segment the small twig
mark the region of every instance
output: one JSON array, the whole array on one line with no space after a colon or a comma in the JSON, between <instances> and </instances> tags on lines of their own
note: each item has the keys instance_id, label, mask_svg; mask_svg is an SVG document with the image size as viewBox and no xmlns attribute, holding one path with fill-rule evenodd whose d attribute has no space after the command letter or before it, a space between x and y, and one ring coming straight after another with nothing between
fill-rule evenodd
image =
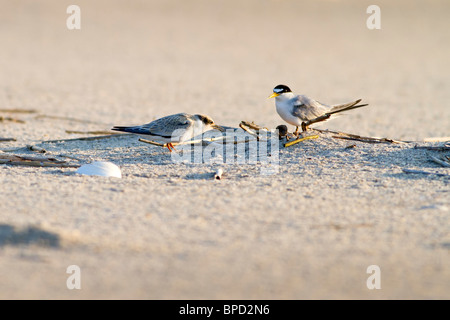
<instances>
[{"instance_id":1,"label":"small twig","mask_svg":"<svg viewBox=\"0 0 450 320\"><path fill-rule=\"evenodd\" d=\"M338 136L331 136L334 138L338 139L351 140L363 142L368 143L400 143L393 140L385 138L381 138L363 137L356 137Z\"/></svg>"},{"instance_id":2,"label":"small twig","mask_svg":"<svg viewBox=\"0 0 450 320\"><path fill-rule=\"evenodd\" d=\"M166 147L167 145L168 144L163 144L148 140L140 138L139 137L138 141L154 145L162 147ZM173 145L175 145L174 143Z\"/></svg>"},{"instance_id":3,"label":"small twig","mask_svg":"<svg viewBox=\"0 0 450 320\"><path fill-rule=\"evenodd\" d=\"M214 179L217 180L221 180L223 172L223 169L219 168L216 172L214 176Z\"/></svg>"},{"instance_id":4,"label":"small twig","mask_svg":"<svg viewBox=\"0 0 450 320\"><path fill-rule=\"evenodd\" d=\"M430 159L434 162L441 165L441 166L446 167L450 167L450 162L445 161L437 158L433 156L430 156Z\"/></svg>"},{"instance_id":5,"label":"small twig","mask_svg":"<svg viewBox=\"0 0 450 320\"><path fill-rule=\"evenodd\" d=\"M11 113L35 113L38 111L31 109L0 109L0 112Z\"/></svg>"},{"instance_id":6,"label":"small twig","mask_svg":"<svg viewBox=\"0 0 450 320\"><path fill-rule=\"evenodd\" d=\"M0 155L0 164L15 165L29 166L38 167L79 167L79 165L75 165L66 163L66 161L61 161L54 158L30 157L26 156L8 155Z\"/></svg>"},{"instance_id":7,"label":"small twig","mask_svg":"<svg viewBox=\"0 0 450 320\"><path fill-rule=\"evenodd\" d=\"M329 114L325 114L323 115L318 117L314 119L304 122L304 126L306 126L306 127L312 124L325 121L329 119L331 115Z\"/></svg>"},{"instance_id":8,"label":"small twig","mask_svg":"<svg viewBox=\"0 0 450 320\"><path fill-rule=\"evenodd\" d=\"M450 177L450 175L441 173L434 172L430 172L418 170L407 169L406 168L402 169L404 173L411 174L417 174L434 175L446 177Z\"/></svg>"},{"instance_id":9,"label":"small twig","mask_svg":"<svg viewBox=\"0 0 450 320\"><path fill-rule=\"evenodd\" d=\"M73 168L77 168L81 166L77 164L59 163L50 162L32 161L10 161L2 159L0 159L0 164L12 165L21 166L42 167L54 167Z\"/></svg>"},{"instance_id":10,"label":"small twig","mask_svg":"<svg viewBox=\"0 0 450 320\"><path fill-rule=\"evenodd\" d=\"M10 117L8 117L0 116L0 122L6 122L6 121L18 123L25 123L25 121L18 119Z\"/></svg>"},{"instance_id":11,"label":"small twig","mask_svg":"<svg viewBox=\"0 0 450 320\"><path fill-rule=\"evenodd\" d=\"M284 146L286 148L296 144L303 141L311 139L316 139L320 137L317 135L311 135L289 142L285 143Z\"/></svg>"},{"instance_id":12,"label":"small twig","mask_svg":"<svg viewBox=\"0 0 450 320\"><path fill-rule=\"evenodd\" d=\"M260 130L264 130L269 131L266 127L262 127L258 125L257 126L254 122L250 123L246 121L241 121L241 124L243 124L249 128L251 128L251 129L259 131Z\"/></svg>"},{"instance_id":13,"label":"small twig","mask_svg":"<svg viewBox=\"0 0 450 320\"><path fill-rule=\"evenodd\" d=\"M415 145L414 149L422 149L438 151L450 151L450 145L436 146L419 146Z\"/></svg>"},{"instance_id":14,"label":"small twig","mask_svg":"<svg viewBox=\"0 0 450 320\"><path fill-rule=\"evenodd\" d=\"M0 136L0 142L17 141L16 140L15 138L1 138Z\"/></svg>"},{"instance_id":15,"label":"small twig","mask_svg":"<svg viewBox=\"0 0 450 320\"><path fill-rule=\"evenodd\" d=\"M353 134L346 133L337 131L325 130L318 129L314 128L313 130L320 131L318 132L325 133L331 133L339 135L332 138L351 140L359 141L369 143L387 143L404 144L409 142L396 140L385 138L366 137Z\"/></svg>"},{"instance_id":16,"label":"small twig","mask_svg":"<svg viewBox=\"0 0 450 320\"><path fill-rule=\"evenodd\" d=\"M56 163L64 163L65 161L58 160L55 158L43 157L23 156L16 155L0 154L0 159L3 159L17 161L41 161L50 161Z\"/></svg>"},{"instance_id":17,"label":"small twig","mask_svg":"<svg viewBox=\"0 0 450 320\"><path fill-rule=\"evenodd\" d=\"M256 137L257 141L259 141L259 135L256 133L252 131L245 125L244 124L242 121L239 125L240 129L241 128L248 133L253 136Z\"/></svg>"}]
</instances>

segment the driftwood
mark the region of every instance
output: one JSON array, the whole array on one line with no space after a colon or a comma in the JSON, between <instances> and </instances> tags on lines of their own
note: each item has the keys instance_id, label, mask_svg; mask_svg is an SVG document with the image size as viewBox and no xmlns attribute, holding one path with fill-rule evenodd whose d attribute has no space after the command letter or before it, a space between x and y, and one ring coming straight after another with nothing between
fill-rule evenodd
<instances>
[{"instance_id":1,"label":"driftwood","mask_svg":"<svg viewBox=\"0 0 450 320\"><path fill-rule=\"evenodd\" d=\"M341 139L358 141L368 143L385 143L404 144L409 142L395 140L386 138L365 137L363 136L336 131L326 130L316 129L312 129L323 133L332 133L337 135L331 136L334 138Z\"/></svg>"},{"instance_id":2,"label":"driftwood","mask_svg":"<svg viewBox=\"0 0 450 320\"><path fill-rule=\"evenodd\" d=\"M0 154L0 164L14 165L21 166L44 167L56 167L73 168L77 168L81 165L70 164L65 161L58 160L54 158L42 157L34 157L24 156L10 155Z\"/></svg>"},{"instance_id":3,"label":"driftwood","mask_svg":"<svg viewBox=\"0 0 450 320\"><path fill-rule=\"evenodd\" d=\"M250 123L247 121L241 121L241 125L242 124L247 127L254 130L264 130L269 131L266 127L262 127L258 125L256 125L253 121Z\"/></svg>"},{"instance_id":4,"label":"driftwood","mask_svg":"<svg viewBox=\"0 0 450 320\"><path fill-rule=\"evenodd\" d=\"M448 158L446 157L443 159L442 160L436 157L432 156L430 156L430 159L434 162L444 167L450 167L450 162Z\"/></svg>"},{"instance_id":5,"label":"driftwood","mask_svg":"<svg viewBox=\"0 0 450 320\"><path fill-rule=\"evenodd\" d=\"M423 149L437 151L450 151L450 144L446 144L442 146L419 146L415 145L414 149Z\"/></svg>"},{"instance_id":6,"label":"driftwood","mask_svg":"<svg viewBox=\"0 0 450 320\"><path fill-rule=\"evenodd\" d=\"M245 121L241 121L241 122L239 125L239 127L251 135L255 137L257 141L262 141L266 142L269 140L265 139L261 139L261 138L258 133L261 131L269 131L267 128L258 126L259 125L254 124L254 122L250 123L249 123ZM254 132L251 130L250 129L256 130L258 132Z\"/></svg>"},{"instance_id":7,"label":"driftwood","mask_svg":"<svg viewBox=\"0 0 450 320\"><path fill-rule=\"evenodd\" d=\"M259 140L260 139L258 134L250 130L248 126L245 123L244 125L244 121L242 121L239 125L240 129L241 128L248 133L253 136L257 139L258 142Z\"/></svg>"}]
</instances>

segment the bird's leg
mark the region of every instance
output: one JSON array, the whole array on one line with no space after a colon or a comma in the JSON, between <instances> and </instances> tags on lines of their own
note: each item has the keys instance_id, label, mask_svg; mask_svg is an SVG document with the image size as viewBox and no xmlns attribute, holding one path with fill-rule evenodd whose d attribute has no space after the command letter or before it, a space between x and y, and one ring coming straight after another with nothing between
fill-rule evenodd
<instances>
[{"instance_id":1,"label":"bird's leg","mask_svg":"<svg viewBox=\"0 0 450 320\"><path fill-rule=\"evenodd\" d=\"M175 149L172 143L167 143L166 146L169 150L171 153L173 149L174 151Z\"/></svg>"},{"instance_id":2,"label":"bird's leg","mask_svg":"<svg viewBox=\"0 0 450 320\"><path fill-rule=\"evenodd\" d=\"M296 130L293 132L294 136L298 137L299 133L298 134L299 128L299 126L296 126Z\"/></svg>"},{"instance_id":3,"label":"bird's leg","mask_svg":"<svg viewBox=\"0 0 450 320\"><path fill-rule=\"evenodd\" d=\"M301 122L303 123L301 124L302 130L303 132L308 130L307 126L305 122Z\"/></svg>"}]
</instances>

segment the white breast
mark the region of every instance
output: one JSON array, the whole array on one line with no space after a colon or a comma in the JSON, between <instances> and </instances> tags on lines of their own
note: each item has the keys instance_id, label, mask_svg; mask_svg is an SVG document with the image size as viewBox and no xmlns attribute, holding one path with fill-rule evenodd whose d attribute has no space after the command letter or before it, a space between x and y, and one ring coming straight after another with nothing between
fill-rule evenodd
<instances>
[{"instance_id":1,"label":"white breast","mask_svg":"<svg viewBox=\"0 0 450 320\"><path fill-rule=\"evenodd\" d=\"M302 122L299 118L293 115L292 114L292 106L288 103L287 102L289 101L276 101L276 108L277 112L283 120L292 125L296 126L300 126Z\"/></svg>"}]
</instances>

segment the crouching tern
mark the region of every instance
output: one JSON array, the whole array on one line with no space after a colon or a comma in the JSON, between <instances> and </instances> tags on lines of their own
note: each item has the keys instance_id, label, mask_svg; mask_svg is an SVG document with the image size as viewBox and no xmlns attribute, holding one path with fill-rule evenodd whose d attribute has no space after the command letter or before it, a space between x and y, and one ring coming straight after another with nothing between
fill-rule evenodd
<instances>
[{"instance_id":1,"label":"crouching tern","mask_svg":"<svg viewBox=\"0 0 450 320\"><path fill-rule=\"evenodd\" d=\"M298 131L300 126L302 127L302 131L306 131L308 126L307 122L322 116L325 117L326 121L333 118L333 115L340 112L367 106L368 104L357 105L362 100L360 99L349 103L330 106L319 102L304 95L295 95L287 85L277 85L273 90L273 94L267 98L275 98L276 109L281 118L289 124L296 126L296 129L294 135L298 136Z\"/></svg>"},{"instance_id":2,"label":"crouching tern","mask_svg":"<svg viewBox=\"0 0 450 320\"><path fill-rule=\"evenodd\" d=\"M226 131L222 127L214 123L214 122L210 116L198 114L193 115L185 113L177 113L179 114L170 115L140 126L114 126L111 130L131 133L140 135L150 140L165 143L171 153L174 148L173 143L181 143L200 135L209 130L213 130Z\"/></svg>"}]
</instances>

